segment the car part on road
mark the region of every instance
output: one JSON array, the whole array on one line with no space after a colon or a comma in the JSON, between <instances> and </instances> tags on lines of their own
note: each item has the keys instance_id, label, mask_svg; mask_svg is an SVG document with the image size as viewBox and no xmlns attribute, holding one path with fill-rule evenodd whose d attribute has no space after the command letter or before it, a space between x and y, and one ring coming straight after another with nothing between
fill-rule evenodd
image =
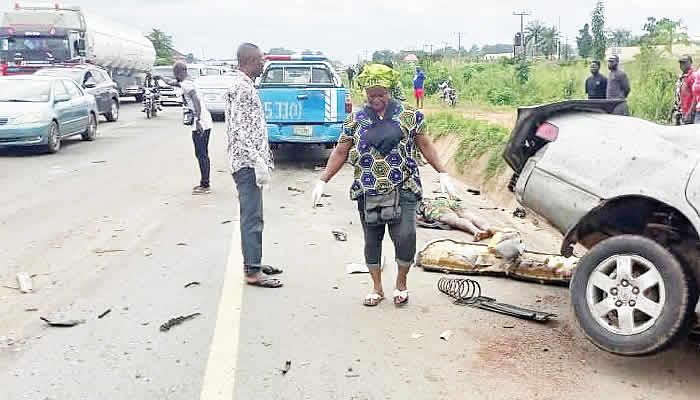
<instances>
[{"instance_id":1,"label":"car part on road","mask_svg":"<svg viewBox=\"0 0 700 400\"><path fill-rule=\"evenodd\" d=\"M287 360L284 367L281 371L282 374L285 375L291 370L292 364L291 360Z\"/></svg>"},{"instance_id":2,"label":"car part on road","mask_svg":"<svg viewBox=\"0 0 700 400\"><path fill-rule=\"evenodd\" d=\"M197 281L192 281L194 282L187 283L184 287L184 288L188 288L194 286L200 286L201 284L201 283Z\"/></svg>"},{"instance_id":3,"label":"car part on road","mask_svg":"<svg viewBox=\"0 0 700 400\"><path fill-rule=\"evenodd\" d=\"M513 216L519 218L524 219L527 215L526 209L519 207L513 212Z\"/></svg>"},{"instance_id":4,"label":"car part on road","mask_svg":"<svg viewBox=\"0 0 700 400\"><path fill-rule=\"evenodd\" d=\"M337 241L346 242L348 239L348 233L342 230L333 230L332 232L334 236Z\"/></svg>"},{"instance_id":5,"label":"car part on road","mask_svg":"<svg viewBox=\"0 0 700 400\"><path fill-rule=\"evenodd\" d=\"M653 354L664 349L680 338L684 338L697 323L693 307L697 303L695 284L676 257L661 245L645 237L634 235L622 235L605 240L596 245L582 258L572 279L570 291L572 307L581 329L594 344L605 351L626 356L637 356Z\"/></svg>"},{"instance_id":6,"label":"car part on road","mask_svg":"<svg viewBox=\"0 0 700 400\"><path fill-rule=\"evenodd\" d=\"M546 322L558 316L555 314L532 310L512 305L497 302L496 299L482 296L480 284L476 281L468 279L455 279L441 278L438 282L438 289L443 293L455 299L455 304L474 307L518 318L540 322Z\"/></svg>"},{"instance_id":7,"label":"car part on road","mask_svg":"<svg viewBox=\"0 0 700 400\"><path fill-rule=\"evenodd\" d=\"M40 317L40 319L50 326L53 327L59 327L63 328L72 327L76 326L85 322L86 321L78 320L74 320L56 321L52 321L44 317Z\"/></svg>"},{"instance_id":8,"label":"car part on road","mask_svg":"<svg viewBox=\"0 0 700 400\"><path fill-rule=\"evenodd\" d=\"M21 272L16 274L16 278L19 285L19 291L25 294L30 293L33 291L33 286L31 277L26 273Z\"/></svg>"},{"instance_id":9,"label":"car part on road","mask_svg":"<svg viewBox=\"0 0 700 400\"><path fill-rule=\"evenodd\" d=\"M98 319L101 319L108 315L112 310L110 309L105 310L102 314L98 315Z\"/></svg>"},{"instance_id":10,"label":"car part on road","mask_svg":"<svg viewBox=\"0 0 700 400\"><path fill-rule=\"evenodd\" d=\"M182 316L170 319L169 321L165 323L160 326L160 332L167 332L175 326L180 325L185 322L193 319L201 315L201 313L195 313L186 316Z\"/></svg>"},{"instance_id":11,"label":"car part on road","mask_svg":"<svg viewBox=\"0 0 700 400\"><path fill-rule=\"evenodd\" d=\"M523 246L518 237L511 237L505 232L498 232L488 244L455 241L451 239L440 239L427 243L423 249L419 251L416 260L416 265L421 267L426 271L470 275L481 275L505 277L543 284L562 285L568 285L578 262L578 258L574 257L567 258L553 254L541 253L521 250Z\"/></svg>"}]
</instances>

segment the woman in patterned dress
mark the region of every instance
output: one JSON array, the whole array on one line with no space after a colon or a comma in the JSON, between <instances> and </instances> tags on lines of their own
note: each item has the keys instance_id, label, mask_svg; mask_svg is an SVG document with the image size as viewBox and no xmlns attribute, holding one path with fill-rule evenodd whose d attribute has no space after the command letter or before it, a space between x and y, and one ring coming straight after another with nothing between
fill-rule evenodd
<instances>
[{"instance_id":1,"label":"woman in patterned dress","mask_svg":"<svg viewBox=\"0 0 700 400\"><path fill-rule=\"evenodd\" d=\"M384 298L381 271L381 259L382 243L388 224L390 236L394 244L398 271L393 298L396 306L408 304L407 275L416 255L416 207L423 194L417 161L420 152L439 174L442 191L454 196L454 187L443 165L440 161L437 150L427 133L427 127L423 112L391 98L390 92L398 80L398 73L391 68L381 64L367 65L356 81L367 93L367 105L348 116L338 145L329 158L326 169L313 190L314 207L320 201L326 185L337 173L348 159L354 168L354 179L350 191L350 197L357 202L364 233L365 249L365 260L374 284L374 290L364 298L364 306L377 306Z\"/></svg>"}]
</instances>

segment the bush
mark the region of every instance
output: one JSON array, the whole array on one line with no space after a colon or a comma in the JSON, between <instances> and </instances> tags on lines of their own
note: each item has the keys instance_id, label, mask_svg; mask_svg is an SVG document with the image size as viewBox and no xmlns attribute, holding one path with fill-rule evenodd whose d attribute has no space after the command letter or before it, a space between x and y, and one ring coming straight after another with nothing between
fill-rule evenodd
<instances>
[{"instance_id":1,"label":"bush","mask_svg":"<svg viewBox=\"0 0 700 400\"><path fill-rule=\"evenodd\" d=\"M501 105L499 106L508 105L516 105L516 96L512 89L508 87L501 87L499 88L493 88L488 91L487 96L488 102L493 105Z\"/></svg>"}]
</instances>

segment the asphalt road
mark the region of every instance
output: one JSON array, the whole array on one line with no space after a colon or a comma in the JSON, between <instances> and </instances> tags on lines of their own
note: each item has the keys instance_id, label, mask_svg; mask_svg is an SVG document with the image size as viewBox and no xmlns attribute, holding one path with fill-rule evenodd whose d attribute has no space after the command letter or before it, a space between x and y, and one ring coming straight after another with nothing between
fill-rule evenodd
<instances>
[{"instance_id":1,"label":"asphalt road","mask_svg":"<svg viewBox=\"0 0 700 400\"><path fill-rule=\"evenodd\" d=\"M124 104L119 123L101 123L96 142L68 141L58 155L45 155L30 151L0 150L0 285L14 286L17 271L34 275L34 293L26 294L0 286L0 400L163 399L233 398L238 399L487 399L698 399L699 347L686 343L660 355L642 359L621 358L600 352L583 338L572 321L566 289L491 278L478 278L487 295L503 301L558 313L558 320L545 326L454 305L434 288L440 275L414 270L409 277L410 306L398 310L388 300L375 309L362 308L361 300L371 288L368 275L346 275L345 263L362 261L362 237L355 206L347 198L351 172L346 168L329 186L330 197L322 208L309 208L309 193L329 152L318 149L283 149L277 152L273 185L265 193L265 262L285 267L283 290L242 287L237 229L238 213L233 182L227 171L222 123L216 123L211 144L213 194L196 197L189 193L198 180L190 134L181 126L179 109L170 108L153 120L146 120L136 104ZM512 225L523 231L530 250L557 250L557 235L511 218L508 212L490 211L487 216L500 225ZM388 240L386 246L385 290L390 294L396 268ZM167 319L201 312L200 316L162 333L159 328ZM49 328L39 318L85 320L73 328ZM445 236L466 239L462 234L420 230L419 248L429 240ZM337 243L330 232L338 227L349 231L349 241ZM435 175L426 169L424 179L429 191L436 186ZM474 206L489 205L479 197L465 195ZM445 329L455 332L449 342L438 338ZM291 361L291 369L283 375L286 361ZM194 280L201 284L183 287Z\"/></svg>"}]
</instances>

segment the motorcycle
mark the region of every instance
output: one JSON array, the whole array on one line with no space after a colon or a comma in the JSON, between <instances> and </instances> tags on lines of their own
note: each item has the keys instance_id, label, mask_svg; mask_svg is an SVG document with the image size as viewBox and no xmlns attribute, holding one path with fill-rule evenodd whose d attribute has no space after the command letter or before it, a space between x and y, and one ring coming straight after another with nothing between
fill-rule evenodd
<instances>
[{"instance_id":1,"label":"motorcycle","mask_svg":"<svg viewBox=\"0 0 700 400\"><path fill-rule=\"evenodd\" d=\"M152 117L156 117L159 111L162 111L161 104L160 93L157 82L159 78L157 77L150 77L146 77L145 92L143 96L143 109L142 111L146 113L146 118L151 119Z\"/></svg>"},{"instance_id":2,"label":"motorcycle","mask_svg":"<svg viewBox=\"0 0 700 400\"><path fill-rule=\"evenodd\" d=\"M439 98L448 103L451 107L455 107L457 103L457 91L449 86L449 80L448 80L439 85L440 93Z\"/></svg>"}]
</instances>

